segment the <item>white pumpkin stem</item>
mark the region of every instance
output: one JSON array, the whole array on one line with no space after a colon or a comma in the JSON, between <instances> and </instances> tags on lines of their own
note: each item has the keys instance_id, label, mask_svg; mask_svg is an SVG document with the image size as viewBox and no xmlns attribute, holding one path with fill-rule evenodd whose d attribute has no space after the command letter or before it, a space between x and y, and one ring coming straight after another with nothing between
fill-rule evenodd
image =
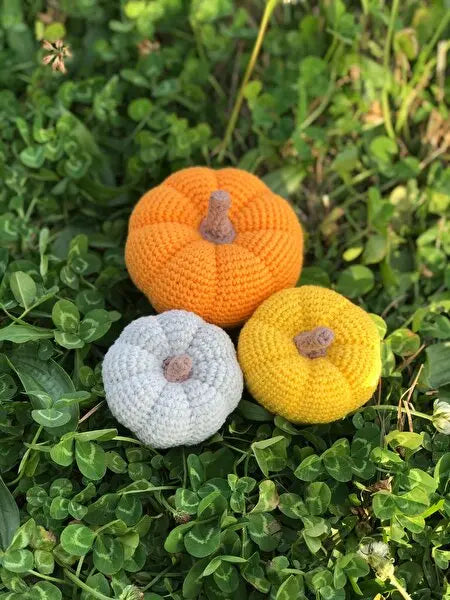
<instances>
[{"instance_id":1,"label":"white pumpkin stem","mask_svg":"<svg viewBox=\"0 0 450 600\"><path fill-rule=\"evenodd\" d=\"M313 329L313 330L301 332L295 336L293 340L300 354L312 359L326 356L328 347L333 343L335 337L333 331L327 327L320 326Z\"/></svg>"},{"instance_id":2,"label":"white pumpkin stem","mask_svg":"<svg viewBox=\"0 0 450 600\"><path fill-rule=\"evenodd\" d=\"M232 223L228 216L228 212L231 205L231 198L229 193L224 190L217 190L211 193L209 201L208 211L207 215L200 225L200 232L204 239L217 244L226 244L230 243L234 240L236 233Z\"/></svg>"},{"instance_id":3,"label":"white pumpkin stem","mask_svg":"<svg viewBox=\"0 0 450 600\"><path fill-rule=\"evenodd\" d=\"M189 355L185 354L181 354L165 359L163 362L164 377L170 382L179 383L185 381L191 376L193 363Z\"/></svg>"}]
</instances>

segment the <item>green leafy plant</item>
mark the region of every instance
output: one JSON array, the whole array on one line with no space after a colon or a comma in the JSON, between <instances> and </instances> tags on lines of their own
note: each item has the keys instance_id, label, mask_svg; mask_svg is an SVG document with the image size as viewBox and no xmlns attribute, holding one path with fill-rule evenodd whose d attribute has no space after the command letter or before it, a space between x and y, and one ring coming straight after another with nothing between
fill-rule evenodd
<instances>
[{"instance_id":1,"label":"green leafy plant","mask_svg":"<svg viewBox=\"0 0 450 600\"><path fill-rule=\"evenodd\" d=\"M450 355L450 231L449 227L450 191L448 103L450 90L445 71L450 15L445 2L308 2L205 0L48 1L2 0L0 8L0 600L108 600L215 599L328 600L432 600L449 597ZM305 265L300 282L333 287L371 312L382 339L383 372L376 398L356 413L332 425L300 427L272 415L246 395L220 432L201 446L159 452L143 446L112 419L104 399L100 365L106 350L128 322L153 310L132 285L124 268L123 251L129 213L137 198L171 172L192 164L235 165L258 173L274 191L290 199L307 231Z\"/></svg>"}]
</instances>

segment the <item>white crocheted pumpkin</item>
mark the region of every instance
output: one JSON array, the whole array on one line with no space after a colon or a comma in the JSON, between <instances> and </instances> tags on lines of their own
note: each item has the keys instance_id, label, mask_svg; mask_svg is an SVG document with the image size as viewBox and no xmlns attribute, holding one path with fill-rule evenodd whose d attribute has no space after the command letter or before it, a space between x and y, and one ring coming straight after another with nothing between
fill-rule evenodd
<instances>
[{"instance_id":1,"label":"white crocheted pumpkin","mask_svg":"<svg viewBox=\"0 0 450 600\"><path fill-rule=\"evenodd\" d=\"M223 424L226 418L236 407L241 397L243 386L243 379L232 341L226 333L217 326L207 323L196 314L181 310L171 310L158 315L139 318L128 325L108 351L103 361L103 378L107 402L112 413L118 421L132 431L144 443L157 448L166 448L185 444L192 445L201 442L216 432Z\"/></svg>"}]
</instances>

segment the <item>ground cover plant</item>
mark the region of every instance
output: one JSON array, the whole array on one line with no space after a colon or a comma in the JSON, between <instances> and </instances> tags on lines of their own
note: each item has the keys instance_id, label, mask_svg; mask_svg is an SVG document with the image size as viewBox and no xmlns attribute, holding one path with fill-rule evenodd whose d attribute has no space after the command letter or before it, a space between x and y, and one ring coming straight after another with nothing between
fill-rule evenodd
<instances>
[{"instance_id":1,"label":"ground cover plant","mask_svg":"<svg viewBox=\"0 0 450 600\"><path fill-rule=\"evenodd\" d=\"M342 600L449 599L450 349L450 252L449 83L445 76L450 14L448 2L382 0L301 2L206 0L3 0L0 4L0 341L0 599L5 600L205 599ZM383 375L371 405L332 425L301 427L269 414L246 395L221 431L201 446L160 451L144 447L114 421L105 404L99 365L107 349L127 322L152 310L127 277L122 255L128 216L139 195L175 170L193 164L236 165L255 172L295 207L306 232L305 267L300 281L335 288L374 315L382 337Z\"/></svg>"}]
</instances>

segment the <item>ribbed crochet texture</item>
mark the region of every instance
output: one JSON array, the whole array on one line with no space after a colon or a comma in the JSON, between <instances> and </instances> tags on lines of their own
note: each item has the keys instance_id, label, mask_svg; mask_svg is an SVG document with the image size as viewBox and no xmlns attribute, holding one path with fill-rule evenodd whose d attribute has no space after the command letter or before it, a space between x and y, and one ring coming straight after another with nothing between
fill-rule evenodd
<instances>
[{"instance_id":1,"label":"ribbed crochet texture","mask_svg":"<svg viewBox=\"0 0 450 600\"><path fill-rule=\"evenodd\" d=\"M241 397L243 386L242 372L237 361L235 349L229 336L219 327L207 323L195 314L179 310L172 310L159 315L139 318L128 325L108 351L103 362L103 378L107 402L112 413L118 421L132 431L144 443L157 448L198 444L213 434L223 425L227 416L237 405ZM168 366L172 357L180 357L180 366L173 360L171 370L167 373ZM177 379L180 374L189 376L181 382L168 380ZM186 366L186 355L191 359Z\"/></svg>"},{"instance_id":2,"label":"ribbed crochet texture","mask_svg":"<svg viewBox=\"0 0 450 600\"><path fill-rule=\"evenodd\" d=\"M125 257L130 275L137 287L145 293L157 311L179 308L195 312L210 322L222 326L234 326L245 321L262 301L278 290L295 285L300 273L302 263L303 241L302 229L293 210L285 200L271 191L259 178L242 170L231 168L216 170L203 167L194 167L179 171L166 179L162 184L146 193L138 202L131 215ZM231 243L215 243L201 237L201 225L207 214L211 194L218 190L230 194L231 204L228 215L236 235Z\"/></svg>"},{"instance_id":3,"label":"ribbed crochet texture","mask_svg":"<svg viewBox=\"0 0 450 600\"><path fill-rule=\"evenodd\" d=\"M343 417L369 400L376 388L381 372L380 341L375 324L367 313L336 292L318 286L304 286L277 292L260 306L241 331L238 348L238 356L248 388L254 397L270 411L297 423L328 423ZM309 358L299 352L294 339L299 333L312 331L318 327L327 327L335 334L323 357Z\"/></svg>"}]
</instances>

